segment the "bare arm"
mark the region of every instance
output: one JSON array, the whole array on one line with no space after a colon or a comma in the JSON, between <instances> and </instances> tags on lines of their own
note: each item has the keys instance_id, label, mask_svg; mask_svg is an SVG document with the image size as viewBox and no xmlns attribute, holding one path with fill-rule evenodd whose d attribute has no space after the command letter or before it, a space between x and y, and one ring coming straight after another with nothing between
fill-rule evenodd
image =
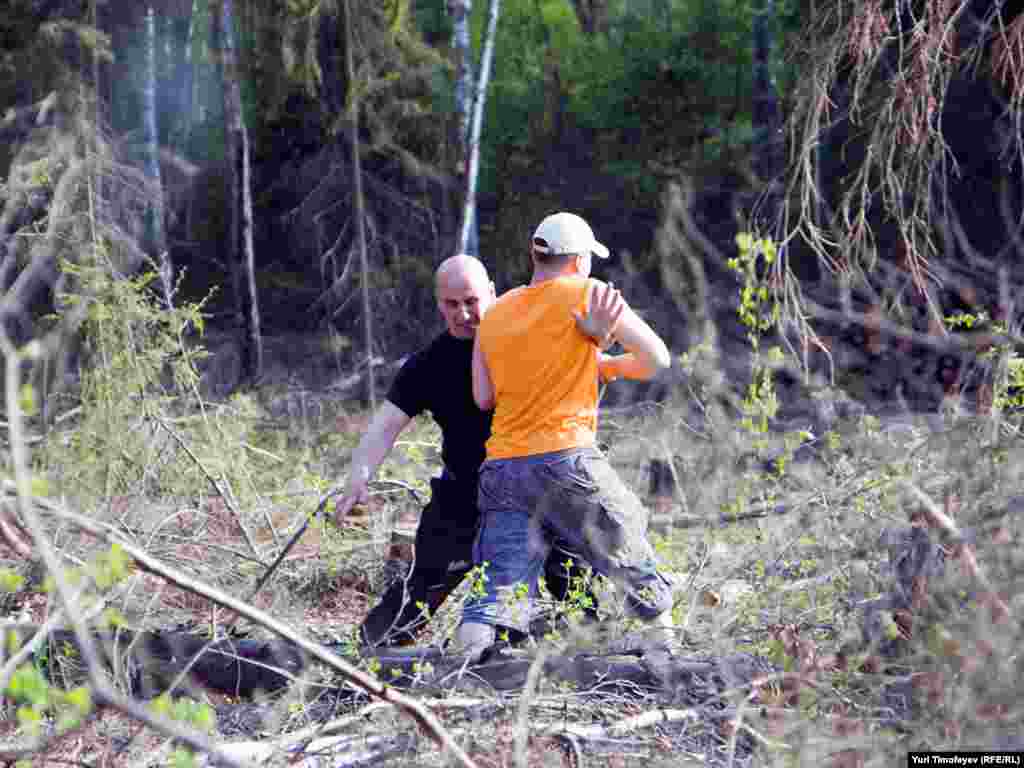
<instances>
[{"instance_id":1,"label":"bare arm","mask_svg":"<svg viewBox=\"0 0 1024 768\"><path fill-rule=\"evenodd\" d=\"M472 363L472 386L474 399L477 405L481 410L488 411L493 409L495 405L495 393L490 373L482 350L480 346L478 336L474 343Z\"/></svg>"},{"instance_id":2,"label":"bare arm","mask_svg":"<svg viewBox=\"0 0 1024 768\"><path fill-rule=\"evenodd\" d=\"M340 525L353 507L368 500L367 486L371 478L392 448L398 436L411 420L405 412L389 401L385 400L376 413L357 447L351 457L351 464L346 488L336 507L336 520Z\"/></svg>"},{"instance_id":3,"label":"bare arm","mask_svg":"<svg viewBox=\"0 0 1024 768\"><path fill-rule=\"evenodd\" d=\"M608 380L623 378L644 380L649 379L670 366L671 358L667 348L663 341L650 326L631 309L627 306L621 315L614 329L614 338L626 349L626 354L616 356L599 354L599 371L602 378Z\"/></svg>"}]
</instances>

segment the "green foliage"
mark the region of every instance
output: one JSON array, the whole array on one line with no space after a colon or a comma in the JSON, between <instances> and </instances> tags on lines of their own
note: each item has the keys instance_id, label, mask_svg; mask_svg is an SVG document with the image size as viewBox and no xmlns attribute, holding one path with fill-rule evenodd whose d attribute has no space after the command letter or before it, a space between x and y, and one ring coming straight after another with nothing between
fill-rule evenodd
<instances>
[{"instance_id":1,"label":"green foliage","mask_svg":"<svg viewBox=\"0 0 1024 768\"><path fill-rule=\"evenodd\" d=\"M187 697L173 698L165 693L153 700L150 706L154 713L184 723L206 733L213 733L216 726L216 717L214 712L208 704L196 701Z\"/></svg>"},{"instance_id":2,"label":"green foliage","mask_svg":"<svg viewBox=\"0 0 1024 768\"><path fill-rule=\"evenodd\" d=\"M979 355L980 359L988 361L995 370L992 407L997 415L1007 412L1018 411L1024 407L1024 358L1019 353L1009 334L1005 323L993 322L984 311L973 313L958 313L944 318L945 325L952 330L986 330L1004 338L1003 342L992 346Z\"/></svg>"},{"instance_id":3,"label":"green foliage","mask_svg":"<svg viewBox=\"0 0 1024 768\"><path fill-rule=\"evenodd\" d=\"M156 459L167 447L159 438L161 420L171 418L176 399L182 393L195 392L199 377L195 362L205 353L199 348L185 343L186 334L204 330L200 304L188 303L170 310L163 307L150 285L155 278L153 272L125 278L116 276L101 242L93 251L93 258L79 264L63 263L61 268L76 279L80 292L60 296L59 313L72 312L84 304L87 316L83 328L88 365L82 375L82 413L79 427L68 442L51 440L40 460L48 466L76 466L76 472L60 479L61 489L90 502L116 494L136 493L144 489L184 492L197 471L182 472L182 466Z\"/></svg>"},{"instance_id":4,"label":"green foliage","mask_svg":"<svg viewBox=\"0 0 1024 768\"><path fill-rule=\"evenodd\" d=\"M8 568L0 568L0 590L7 592L16 592L22 587L25 581L23 576Z\"/></svg>"},{"instance_id":5,"label":"green foliage","mask_svg":"<svg viewBox=\"0 0 1024 768\"><path fill-rule=\"evenodd\" d=\"M18 708L16 714L19 725L34 735L41 735L45 717L54 717L57 734L79 727L83 718L92 711L93 706L89 690L85 686L63 691L51 684L46 678L40 666L33 663L27 663L18 667L12 675L4 693Z\"/></svg>"},{"instance_id":6,"label":"green foliage","mask_svg":"<svg viewBox=\"0 0 1024 768\"><path fill-rule=\"evenodd\" d=\"M482 598L486 596L486 585L489 580L489 577L486 572L490 564L488 560L473 567L466 576L466 579L470 585L470 594L476 598Z\"/></svg>"},{"instance_id":7,"label":"green foliage","mask_svg":"<svg viewBox=\"0 0 1024 768\"><path fill-rule=\"evenodd\" d=\"M352 0L351 6L354 28L347 31L340 3L318 0L288 8L276 21L281 30L282 65L293 88L284 90L284 97L297 86L303 88L311 98L341 90L343 101L340 112L325 114L327 128L334 133L348 120L348 110L354 98L358 99L361 123L368 132L372 147L427 161L436 161L439 145L435 116L430 113L432 76L443 61L436 51L424 44L419 31L412 22L414 16L408 0L388 0L384 1ZM327 24L335 27L330 35L338 40L336 48L323 55L318 43L321 31ZM355 63L354 81L350 82L345 67L345 47L350 41L354 47L352 57ZM281 103L270 107L275 113Z\"/></svg>"},{"instance_id":8,"label":"green foliage","mask_svg":"<svg viewBox=\"0 0 1024 768\"><path fill-rule=\"evenodd\" d=\"M113 543L107 551L102 553L94 559L88 568L91 578L98 589L103 590L109 589L123 580L128 574L128 568L130 560L119 543Z\"/></svg>"},{"instance_id":9,"label":"green foliage","mask_svg":"<svg viewBox=\"0 0 1024 768\"><path fill-rule=\"evenodd\" d=\"M727 266L740 275L743 280L737 310L740 320L748 329L747 337L751 345L753 361L751 381L742 403L744 417L741 424L754 434L768 434L768 421L776 415L779 405L772 378L772 367L782 362L782 351L776 347L768 351L767 362L761 357L761 336L778 322L780 312L778 303L772 294L765 275L776 259L776 245L769 239L756 239L748 233L741 233L736 236L739 255L727 261Z\"/></svg>"},{"instance_id":10,"label":"green foliage","mask_svg":"<svg viewBox=\"0 0 1024 768\"><path fill-rule=\"evenodd\" d=\"M678 0L662 3L663 12L637 10L632 4L610 3L606 28L589 35L582 30L570 0L504 0L502 7L482 148L484 189L495 189L501 154L515 148L538 158L554 127L555 112L561 112L561 120L595 132L598 139L600 165L640 184L650 183L650 161L679 166L741 146L753 138L750 121L752 52L752 22L756 4L747 0L712 1ZM486 2L474 3L473 36L477 52L486 22ZM782 3L778 15L778 32L789 33L797 24L789 3Z\"/></svg>"},{"instance_id":11,"label":"green foliage","mask_svg":"<svg viewBox=\"0 0 1024 768\"><path fill-rule=\"evenodd\" d=\"M173 699L165 693L151 701L150 708L156 714L188 725L207 734L215 733L216 726L216 714L209 704L198 702L188 698L181 698ZM191 749L181 746L176 746L172 754L171 765L175 768L192 768L197 764L195 755Z\"/></svg>"}]
</instances>

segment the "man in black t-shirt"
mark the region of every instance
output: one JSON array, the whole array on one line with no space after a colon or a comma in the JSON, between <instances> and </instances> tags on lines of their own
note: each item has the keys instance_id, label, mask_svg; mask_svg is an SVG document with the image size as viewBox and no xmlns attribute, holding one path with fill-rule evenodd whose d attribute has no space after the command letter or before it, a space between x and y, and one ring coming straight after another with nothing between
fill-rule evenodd
<instances>
[{"instance_id":1,"label":"man in black t-shirt","mask_svg":"<svg viewBox=\"0 0 1024 768\"><path fill-rule=\"evenodd\" d=\"M432 498L422 512L416 535L414 567L408 577L393 584L361 624L361 640L368 645L411 643L425 622L421 604L432 614L472 567L472 550L478 522L477 491L478 470L485 456L484 445L490 434L491 413L481 411L473 400L471 374L473 340L481 317L495 298L495 290L482 263L472 256L456 255L442 262L435 275L435 293L447 329L430 344L406 360L387 395L353 454L347 487L336 508L336 519L340 525L354 506L368 501L367 485L393 446L399 434L417 415L429 411L442 430L443 474L431 480ZM553 596L560 599L567 595L570 576L563 563L569 555L556 547L547 561L544 577Z\"/></svg>"}]
</instances>

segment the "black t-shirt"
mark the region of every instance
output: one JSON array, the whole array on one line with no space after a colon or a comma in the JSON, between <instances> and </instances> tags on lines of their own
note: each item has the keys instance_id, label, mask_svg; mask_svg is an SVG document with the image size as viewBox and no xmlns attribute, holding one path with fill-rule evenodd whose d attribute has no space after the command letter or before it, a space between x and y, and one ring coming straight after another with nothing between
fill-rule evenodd
<instances>
[{"instance_id":1,"label":"black t-shirt","mask_svg":"<svg viewBox=\"0 0 1024 768\"><path fill-rule=\"evenodd\" d=\"M446 331L436 338L431 344L412 355L401 368L386 398L409 416L414 417L428 410L442 430L442 458L446 466L459 482L476 482L478 470L485 457L485 443L490 434L492 412L482 412L473 400L471 375L473 340L456 338Z\"/></svg>"}]
</instances>

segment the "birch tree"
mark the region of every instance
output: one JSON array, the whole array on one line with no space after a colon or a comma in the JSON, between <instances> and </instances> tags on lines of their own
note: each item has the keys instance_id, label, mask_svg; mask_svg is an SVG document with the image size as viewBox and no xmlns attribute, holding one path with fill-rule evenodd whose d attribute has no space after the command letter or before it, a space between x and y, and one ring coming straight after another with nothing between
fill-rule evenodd
<instances>
[{"instance_id":1,"label":"birch tree","mask_svg":"<svg viewBox=\"0 0 1024 768\"><path fill-rule=\"evenodd\" d=\"M232 272L232 285L238 321L245 331L243 346L243 370L250 381L257 379L262 372L262 346L255 274L255 262L253 240L250 149L248 135L243 114L236 52L234 41L234 19L233 0L211 0L210 10L215 46L219 52L218 61L223 83L228 184L228 219L227 258Z\"/></svg>"},{"instance_id":2,"label":"birch tree","mask_svg":"<svg viewBox=\"0 0 1024 768\"><path fill-rule=\"evenodd\" d=\"M174 87L180 90L175 102L180 112L177 116L177 130L174 137L176 150L187 154L191 135L195 104L194 83L195 79L194 56L193 50L197 18L200 11L199 0L190 0L186 3L187 11L187 22L180 22L184 27L184 38L180 37L180 32L174 33L173 44L180 49L173 52L174 62Z\"/></svg>"},{"instance_id":3,"label":"birch tree","mask_svg":"<svg viewBox=\"0 0 1024 768\"><path fill-rule=\"evenodd\" d=\"M198 75L198 66L205 57L199 54L206 50L207 38L202 31L208 23L210 7L199 0L194 0L190 16L185 51L185 68L186 74L184 86L188 89L186 94L185 113L183 117L183 146L188 148L193 127L197 123L201 123L205 118L205 104L200 93L201 79Z\"/></svg>"},{"instance_id":4,"label":"birch tree","mask_svg":"<svg viewBox=\"0 0 1024 768\"><path fill-rule=\"evenodd\" d=\"M468 169L470 154L470 137L474 84L472 45L470 33L470 21L472 14L472 0L449 0L448 8L453 20L452 48L455 54L456 74L454 89L457 140L455 145L456 173L465 183L464 205L468 197L469 176ZM459 244L457 251L476 254L478 250L478 232L476 224L475 204L468 212L468 223L464 221L460 226Z\"/></svg>"},{"instance_id":5,"label":"birch tree","mask_svg":"<svg viewBox=\"0 0 1024 768\"><path fill-rule=\"evenodd\" d=\"M164 224L164 200L159 159L159 133L157 125L157 75L156 68L157 50L156 15L154 6L151 1L146 7L145 26L145 43L144 47L145 65L143 92L143 131L145 150L145 173L152 186L152 202L149 207L148 216L149 231L153 252L152 256L157 266L164 301L169 308L172 304L172 293L173 269L167 246Z\"/></svg>"},{"instance_id":6,"label":"birch tree","mask_svg":"<svg viewBox=\"0 0 1024 768\"><path fill-rule=\"evenodd\" d=\"M468 147L468 163L466 177L466 193L458 248L459 252L475 254L477 250L476 233L476 191L479 168L479 148L487 86L489 79L500 9L500 0L489 0L488 22L473 103L473 110Z\"/></svg>"},{"instance_id":7,"label":"birch tree","mask_svg":"<svg viewBox=\"0 0 1024 768\"><path fill-rule=\"evenodd\" d=\"M353 213L356 225L356 244L360 258L364 337L367 371L368 393L371 410L376 411L375 379L373 365L372 308L369 289L369 268L365 228L366 222L366 213L363 193L359 135L359 91L353 57L354 38L353 34L354 18L351 7L351 0L342 0L346 40L345 49L345 67L348 84L347 105L351 143L353 186Z\"/></svg>"}]
</instances>

